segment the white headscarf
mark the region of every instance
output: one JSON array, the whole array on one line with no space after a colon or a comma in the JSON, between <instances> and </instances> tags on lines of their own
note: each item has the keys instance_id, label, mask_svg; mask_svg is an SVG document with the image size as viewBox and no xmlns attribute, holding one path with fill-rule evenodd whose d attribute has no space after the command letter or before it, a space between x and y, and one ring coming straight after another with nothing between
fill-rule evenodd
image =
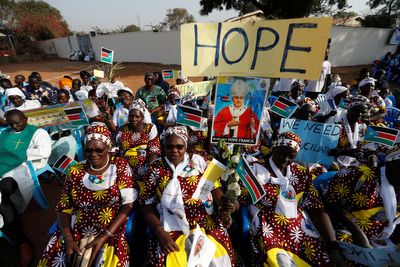
<instances>
[{"instance_id":1,"label":"white headscarf","mask_svg":"<svg viewBox=\"0 0 400 267\"><path fill-rule=\"evenodd\" d=\"M348 88L343 86L338 85L330 89L329 90L326 95L325 101L326 99L326 101L331 99L333 100L335 96L336 96L348 90Z\"/></svg>"},{"instance_id":2,"label":"white headscarf","mask_svg":"<svg viewBox=\"0 0 400 267\"><path fill-rule=\"evenodd\" d=\"M26 97L22 91L18 88L16 87L12 87L14 88L10 88L6 89L5 94L5 95L8 100L9 96L19 96L23 99L26 99Z\"/></svg>"},{"instance_id":3,"label":"white headscarf","mask_svg":"<svg viewBox=\"0 0 400 267\"><path fill-rule=\"evenodd\" d=\"M370 78L366 78L360 81L359 84L359 88L368 84L371 84L375 86L375 83L376 79L369 77Z\"/></svg>"}]
</instances>

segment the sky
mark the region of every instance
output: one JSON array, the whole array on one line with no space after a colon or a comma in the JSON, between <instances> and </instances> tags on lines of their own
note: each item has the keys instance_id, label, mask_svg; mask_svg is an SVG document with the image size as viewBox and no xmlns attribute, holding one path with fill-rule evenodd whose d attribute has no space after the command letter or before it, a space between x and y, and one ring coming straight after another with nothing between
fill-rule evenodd
<instances>
[{"instance_id":1,"label":"sky","mask_svg":"<svg viewBox=\"0 0 400 267\"><path fill-rule=\"evenodd\" d=\"M43 0L46 2L59 9L62 15L69 25L72 31L91 31L93 26L97 26L101 29L110 30L114 29L120 26L126 26L132 24L140 25L143 30L149 30L151 25L155 25L162 21L165 17L167 9L180 8L186 8L188 12L194 16L197 22L221 21L238 15L238 12L233 10L214 11L207 16L199 16L200 7L199 0L104 0ZM367 0L348 0L352 10L363 14L369 9L366 5Z\"/></svg>"}]
</instances>

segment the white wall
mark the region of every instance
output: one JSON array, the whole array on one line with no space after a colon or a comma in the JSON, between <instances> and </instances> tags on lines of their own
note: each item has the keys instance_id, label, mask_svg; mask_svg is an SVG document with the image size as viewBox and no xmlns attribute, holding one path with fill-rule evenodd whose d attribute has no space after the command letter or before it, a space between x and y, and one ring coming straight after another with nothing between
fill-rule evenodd
<instances>
[{"instance_id":1,"label":"white wall","mask_svg":"<svg viewBox=\"0 0 400 267\"><path fill-rule=\"evenodd\" d=\"M102 46L115 51L114 54L114 61L116 62L120 61L127 62L148 62L168 64L180 64L180 31L168 32L161 32L143 31L139 32L116 34L106 35L91 37L91 41L96 60L99 60L99 51Z\"/></svg>"},{"instance_id":2,"label":"white wall","mask_svg":"<svg viewBox=\"0 0 400 267\"><path fill-rule=\"evenodd\" d=\"M172 32L163 32L141 31L143 32L124 33L98 36L90 38L96 59L99 60L99 55L101 46L115 50L114 61L129 62L144 62L168 64L181 64L180 59L180 34L178 31ZM365 28L357 27L358 28L334 26L331 32L331 36L332 40L329 58L333 66L351 66L356 65L369 64L375 59L379 58L389 51L395 52L397 45L386 45L387 41L392 31L389 29ZM60 38L41 42L37 42L47 54L54 54L54 50L59 58L68 58L72 48L73 51L78 49L77 37L70 35L68 43L68 38Z\"/></svg>"},{"instance_id":3,"label":"white wall","mask_svg":"<svg viewBox=\"0 0 400 267\"><path fill-rule=\"evenodd\" d=\"M356 27L358 28L349 27L333 26L331 33L331 39L332 37L329 59L333 66L348 66L370 64L375 59L379 58L389 51L395 52L397 45L386 45L387 41L393 30L387 29L370 28Z\"/></svg>"}]
</instances>

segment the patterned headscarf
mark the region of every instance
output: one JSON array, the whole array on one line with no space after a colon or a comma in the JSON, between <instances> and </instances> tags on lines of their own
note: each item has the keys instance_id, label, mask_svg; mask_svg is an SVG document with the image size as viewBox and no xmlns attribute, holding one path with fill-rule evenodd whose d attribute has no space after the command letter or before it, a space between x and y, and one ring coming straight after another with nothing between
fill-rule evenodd
<instances>
[{"instance_id":1,"label":"patterned headscarf","mask_svg":"<svg viewBox=\"0 0 400 267\"><path fill-rule=\"evenodd\" d=\"M88 127L84 142L86 144L88 141L93 140L97 140L102 142L108 145L109 146L111 146L111 132L110 132L105 124L100 122L94 122Z\"/></svg>"},{"instance_id":2,"label":"patterned headscarf","mask_svg":"<svg viewBox=\"0 0 400 267\"><path fill-rule=\"evenodd\" d=\"M175 127L170 127L164 130L164 131L161 136L163 143L165 143L166 139L171 136L174 135L176 135L181 138L185 142L185 146L187 147L187 143L189 138L187 128L184 126L173 126Z\"/></svg>"},{"instance_id":3,"label":"patterned headscarf","mask_svg":"<svg viewBox=\"0 0 400 267\"><path fill-rule=\"evenodd\" d=\"M301 101L301 106L300 108L306 105L309 105L310 106L312 111L314 112L318 112L317 103L315 101L308 97L305 98L305 99Z\"/></svg>"},{"instance_id":4,"label":"patterned headscarf","mask_svg":"<svg viewBox=\"0 0 400 267\"><path fill-rule=\"evenodd\" d=\"M180 98L180 92L177 88L173 87L171 88L170 88L168 92L168 96L170 95L174 95L176 99L177 98Z\"/></svg>"},{"instance_id":5,"label":"patterned headscarf","mask_svg":"<svg viewBox=\"0 0 400 267\"><path fill-rule=\"evenodd\" d=\"M358 96L351 97L349 100L348 109L350 109L360 105L369 105L370 102L368 98L364 96L360 95L356 95Z\"/></svg>"},{"instance_id":6,"label":"patterned headscarf","mask_svg":"<svg viewBox=\"0 0 400 267\"><path fill-rule=\"evenodd\" d=\"M136 101L135 99L131 105L130 104L129 111L133 110L137 110L141 112L143 115L144 117L145 115L147 110L145 106L145 104L142 99L137 99Z\"/></svg>"},{"instance_id":7,"label":"patterned headscarf","mask_svg":"<svg viewBox=\"0 0 400 267\"><path fill-rule=\"evenodd\" d=\"M300 150L301 144L301 140L296 134L289 132L286 132L279 134L277 141L274 145L274 147L287 146L288 146L294 149L298 152Z\"/></svg>"}]
</instances>

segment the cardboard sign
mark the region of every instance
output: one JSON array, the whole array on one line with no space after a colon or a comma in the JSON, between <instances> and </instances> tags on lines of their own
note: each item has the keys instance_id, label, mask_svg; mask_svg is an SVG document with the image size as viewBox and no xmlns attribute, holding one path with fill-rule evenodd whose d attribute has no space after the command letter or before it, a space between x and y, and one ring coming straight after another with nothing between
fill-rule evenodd
<instances>
[{"instance_id":1,"label":"cardboard sign","mask_svg":"<svg viewBox=\"0 0 400 267\"><path fill-rule=\"evenodd\" d=\"M112 64L113 62L114 51L106 48L105 47L101 47L101 54L100 56L101 62L109 64Z\"/></svg>"},{"instance_id":2,"label":"cardboard sign","mask_svg":"<svg viewBox=\"0 0 400 267\"><path fill-rule=\"evenodd\" d=\"M334 158L328 155L329 150L337 147L341 130L341 125L335 124L325 124L312 121L307 121L292 119L282 119L281 122L279 132L293 132L302 140L301 148L296 158L297 161L312 163L332 164L334 159Z\"/></svg>"},{"instance_id":3,"label":"cardboard sign","mask_svg":"<svg viewBox=\"0 0 400 267\"><path fill-rule=\"evenodd\" d=\"M319 79L329 36L331 31L332 18L328 17L320 18L307 18L283 20L267 20L243 22L211 23L194 23L181 25L181 55L182 75L187 76L248 76L290 78L313 80Z\"/></svg>"},{"instance_id":4,"label":"cardboard sign","mask_svg":"<svg viewBox=\"0 0 400 267\"><path fill-rule=\"evenodd\" d=\"M200 82L188 83L174 86L180 91L180 93L181 97L186 95L186 94L190 92L194 94L197 97L203 96L207 95L210 90L212 90L212 88L215 83L215 81L203 81L205 82Z\"/></svg>"},{"instance_id":5,"label":"cardboard sign","mask_svg":"<svg viewBox=\"0 0 400 267\"><path fill-rule=\"evenodd\" d=\"M100 78L104 78L104 71L95 69L93 71L93 75L96 77Z\"/></svg>"},{"instance_id":6,"label":"cardboard sign","mask_svg":"<svg viewBox=\"0 0 400 267\"><path fill-rule=\"evenodd\" d=\"M79 106L77 103L69 106L61 105L50 106L43 108L35 109L24 112L28 119L28 123L36 126L41 127L57 125L61 125L65 124L73 127L77 127L83 125L87 125L89 122L87 117L82 106Z\"/></svg>"},{"instance_id":7,"label":"cardboard sign","mask_svg":"<svg viewBox=\"0 0 400 267\"><path fill-rule=\"evenodd\" d=\"M400 266L400 255L396 248L365 248L349 243L338 241L338 243L342 250L342 255L344 255L347 259L360 264L367 266L373 267L396 266Z\"/></svg>"},{"instance_id":8,"label":"cardboard sign","mask_svg":"<svg viewBox=\"0 0 400 267\"><path fill-rule=\"evenodd\" d=\"M257 143L260 121L268 89L266 79L258 78L219 77L215 97L215 109L213 117L212 132L212 142L215 143L221 140L233 144L241 144L252 145Z\"/></svg>"}]
</instances>

